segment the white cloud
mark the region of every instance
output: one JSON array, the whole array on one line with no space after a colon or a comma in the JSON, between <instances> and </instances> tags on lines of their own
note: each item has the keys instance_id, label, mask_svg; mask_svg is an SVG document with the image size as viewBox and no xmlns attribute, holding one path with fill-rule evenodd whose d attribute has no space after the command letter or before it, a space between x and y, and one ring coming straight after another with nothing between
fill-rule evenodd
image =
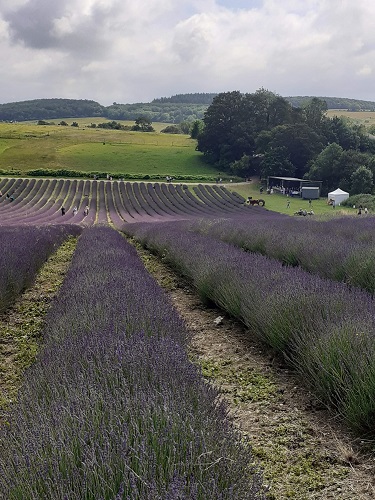
<instances>
[{"instance_id":1,"label":"white cloud","mask_svg":"<svg viewBox=\"0 0 375 500\"><path fill-rule=\"evenodd\" d=\"M187 92L213 92L231 90L251 92L262 86L283 95L319 95L350 97L375 100L374 82L371 62L375 56L375 34L372 23L375 13L375 4L369 0L248 0L145 0L139 3L131 0L20 0L0 0L0 63L2 67L0 94L2 102L44 97L71 97L95 99L102 103L148 101L155 97Z\"/></svg>"}]
</instances>

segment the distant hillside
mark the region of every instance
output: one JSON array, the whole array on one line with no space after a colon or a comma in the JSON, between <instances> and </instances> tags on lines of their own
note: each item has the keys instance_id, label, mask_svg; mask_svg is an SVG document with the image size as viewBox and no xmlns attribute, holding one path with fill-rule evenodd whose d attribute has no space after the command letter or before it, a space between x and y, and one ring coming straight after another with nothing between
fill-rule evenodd
<instances>
[{"instance_id":1,"label":"distant hillside","mask_svg":"<svg viewBox=\"0 0 375 500\"><path fill-rule=\"evenodd\" d=\"M150 104L157 103L178 103L197 104L210 105L213 99L218 93L190 93L188 94L177 94L173 96L169 97L163 97L154 99Z\"/></svg>"},{"instance_id":2,"label":"distant hillside","mask_svg":"<svg viewBox=\"0 0 375 500\"><path fill-rule=\"evenodd\" d=\"M326 101L328 109L341 109L351 111L375 111L375 102L352 99L347 98L327 97L319 97L319 99ZM285 97L293 106L298 107L302 107L308 102L312 99L312 96L296 96L292 97Z\"/></svg>"},{"instance_id":3,"label":"distant hillside","mask_svg":"<svg viewBox=\"0 0 375 500\"><path fill-rule=\"evenodd\" d=\"M59 118L74 118L94 116L104 116L105 108L95 101L89 100L59 99L56 98L52 99L40 99L2 104L0 104L0 121L17 121L40 120L49 120Z\"/></svg>"},{"instance_id":4,"label":"distant hillside","mask_svg":"<svg viewBox=\"0 0 375 500\"><path fill-rule=\"evenodd\" d=\"M142 115L154 122L177 123L202 119L207 108L217 94L213 93L194 93L192 94L179 94L169 97L156 98L150 103L141 103L125 104L115 103L106 107L101 105L97 102L90 100L60 99L40 99L2 104L0 104L0 121L52 120L62 118L104 117L113 120L135 120ZM320 99L325 100L329 109L343 109L351 111L361 111L366 110L375 111L375 102L343 98L327 97L320 97ZM285 97L294 107L301 107L313 98L311 96L297 96L293 97Z\"/></svg>"}]
</instances>

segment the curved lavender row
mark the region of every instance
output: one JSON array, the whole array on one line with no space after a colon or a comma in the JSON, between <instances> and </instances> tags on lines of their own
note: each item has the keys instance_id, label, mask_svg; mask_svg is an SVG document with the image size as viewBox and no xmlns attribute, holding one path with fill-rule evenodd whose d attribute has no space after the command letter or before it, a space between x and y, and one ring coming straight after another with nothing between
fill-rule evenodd
<instances>
[{"instance_id":1,"label":"curved lavender row","mask_svg":"<svg viewBox=\"0 0 375 500\"><path fill-rule=\"evenodd\" d=\"M174 222L155 227L151 224L137 224L126 226L126 231L149 248L161 253L164 259L193 281L202 297L210 299L246 324L249 329L274 348L282 352L321 399L338 413L355 429L367 433L374 434L373 417L375 410L375 304L370 295L358 289L352 289L341 283L325 280L299 269L282 266L279 262L259 255L246 253L231 245L208 237L186 231L187 223Z\"/></svg>"},{"instance_id":2,"label":"curved lavender row","mask_svg":"<svg viewBox=\"0 0 375 500\"><path fill-rule=\"evenodd\" d=\"M141 193L139 183L135 182L132 184L132 188L134 195L135 198L146 214L153 218L155 217L159 217L159 214L145 201Z\"/></svg>"},{"instance_id":3,"label":"curved lavender row","mask_svg":"<svg viewBox=\"0 0 375 500\"><path fill-rule=\"evenodd\" d=\"M135 209L130 198L129 197L127 190L127 186L124 182L120 182L119 185L119 189L120 199L125 210L130 214L132 218L131 221L140 219L140 217L139 213Z\"/></svg>"},{"instance_id":4,"label":"curved lavender row","mask_svg":"<svg viewBox=\"0 0 375 500\"><path fill-rule=\"evenodd\" d=\"M158 195L156 183L155 184L147 183L148 184L144 187L147 189L147 193L150 198L151 198L153 203L158 207L159 212L160 212L165 215L170 216L175 216L177 211L172 209L174 208L168 203L168 200L160 198L160 196Z\"/></svg>"},{"instance_id":5,"label":"curved lavender row","mask_svg":"<svg viewBox=\"0 0 375 500\"><path fill-rule=\"evenodd\" d=\"M52 252L71 234L79 234L80 230L72 226L51 226L47 228L35 227L13 227L1 226L0 231L1 248L0 257L0 311L6 309L20 293L32 283L38 270Z\"/></svg>"},{"instance_id":6,"label":"curved lavender row","mask_svg":"<svg viewBox=\"0 0 375 500\"><path fill-rule=\"evenodd\" d=\"M10 178L5 180L7 181L4 185L2 189L3 191L3 195L6 195L7 193L11 194L11 190L16 180L15 178Z\"/></svg>"},{"instance_id":7,"label":"curved lavender row","mask_svg":"<svg viewBox=\"0 0 375 500\"><path fill-rule=\"evenodd\" d=\"M165 210L158 205L148 191L145 183L144 182L140 182L139 184L139 188L140 194L145 202L145 203L149 205L158 217L159 216L164 217L162 216L168 215Z\"/></svg>"},{"instance_id":8,"label":"curved lavender row","mask_svg":"<svg viewBox=\"0 0 375 500\"><path fill-rule=\"evenodd\" d=\"M236 206L243 206L243 205L245 201L244 198L240 199L236 196L224 186L213 185L212 188L215 192L220 193L220 195Z\"/></svg>"},{"instance_id":9,"label":"curved lavender row","mask_svg":"<svg viewBox=\"0 0 375 500\"><path fill-rule=\"evenodd\" d=\"M204 382L197 368L189 363L184 347L189 335L183 323L164 293L143 267L134 249L116 232L108 228L94 228L83 232L70 268L57 299L47 315L44 334L45 346L37 361L28 373L9 421L11 425L0 428L0 489L6 498L129 498L170 500L179 498L207 500L226 499L262 499L260 473L252 466L253 458L248 447L238 441L238 437L228 420L225 405L218 402L217 391Z\"/></svg>"},{"instance_id":10,"label":"curved lavender row","mask_svg":"<svg viewBox=\"0 0 375 500\"><path fill-rule=\"evenodd\" d=\"M125 222L123 218L119 214L115 205L114 201L115 197L113 192L114 184L106 182L105 187L105 193L107 202L108 216L115 228L119 230L123 228Z\"/></svg>"},{"instance_id":11,"label":"curved lavender row","mask_svg":"<svg viewBox=\"0 0 375 500\"><path fill-rule=\"evenodd\" d=\"M161 194L167 199L169 204L174 207L174 210L178 213L185 215L187 214L194 215L194 210L191 210L189 206L183 203L179 198L175 196L175 190L173 185L169 184L161 184Z\"/></svg>"},{"instance_id":12,"label":"curved lavender row","mask_svg":"<svg viewBox=\"0 0 375 500\"><path fill-rule=\"evenodd\" d=\"M88 215L85 215L82 221L83 224L87 226L91 226L96 223L98 204L98 181L95 180L89 183L90 192L86 190L84 194L84 199L81 205L81 212L83 213L88 206L89 211Z\"/></svg>"},{"instance_id":13,"label":"curved lavender row","mask_svg":"<svg viewBox=\"0 0 375 500\"><path fill-rule=\"evenodd\" d=\"M175 192L174 193L172 188L171 192L175 197L178 196L189 206L198 214L202 215L204 210L203 211L203 207L199 204L197 199L192 195L188 189L179 185L178 184L175 188Z\"/></svg>"},{"instance_id":14,"label":"curved lavender row","mask_svg":"<svg viewBox=\"0 0 375 500\"><path fill-rule=\"evenodd\" d=\"M64 189L66 185L65 181L59 179L56 183L52 182L44 182L42 186L43 191L42 195L34 205L30 207L30 211L20 215L11 220L14 224L19 223L27 223L41 224L46 221L49 222L53 221L54 216L60 209L61 205L61 201L57 201Z\"/></svg>"},{"instance_id":15,"label":"curved lavender row","mask_svg":"<svg viewBox=\"0 0 375 500\"><path fill-rule=\"evenodd\" d=\"M202 202L205 207L206 212L212 214L212 215L220 213L222 213L222 211L218 206L218 205L211 200L209 200L201 189L201 185L199 185L194 187L193 186L193 190L196 195L201 202Z\"/></svg>"},{"instance_id":16,"label":"curved lavender row","mask_svg":"<svg viewBox=\"0 0 375 500\"><path fill-rule=\"evenodd\" d=\"M97 218L96 222L99 224L108 224L107 208L106 204L104 186L104 181L99 181L98 186L98 211Z\"/></svg>"},{"instance_id":17,"label":"curved lavender row","mask_svg":"<svg viewBox=\"0 0 375 500\"><path fill-rule=\"evenodd\" d=\"M12 204L13 207L18 205L22 200L22 196L20 199L20 193L23 197L23 193L27 187L29 180L30 179L22 179L21 183L20 183L15 191L15 192L12 193L14 198L14 199L11 204ZM6 195L5 198L6 200Z\"/></svg>"},{"instance_id":18,"label":"curved lavender row","mask_svg":"<svg viewBox=\"0 0 375 500\"><path fill-rule=\"evenodd\" d=\"M26 223L39 223L40 215L45 213L50 208L50 204L48 202L53 194L60 191L64 183L62 180L58 181L55 179L51 181L43 181L37 191L33 191L34 195L33 199L19 210L15 210L14 214L11 210L1 218L2 224L6 224L11 223L15 225ZM33 201L36 197L37 201Z\"/></svg>"},{"instance_id":19,"label":"curved lavender row","mask_svg":"<svg viewBox=\"0 0 375 500\"><path fill-rule=\"evenodd\" d=\"M160 186L160 196L167 200L168 204L173 207L173 211L178 212L179 210L179 204L171 193L170 190L170 186L164 183L163 182Z\"/></svg>"},{"instance_id":20,"label":"curved lavender row","mask_svg":"<svg viewBox=\"0 0 375 500\"><path fill-rule=\"evenodd\" d=\"M119 182L115 181L114 181L112 186L113 200L114 205L117 211L117 212L124 222L128 222L133 220L133 216L126 207L130 205L128 205L128 200L126 199L124 204L124 200L122 198L120 193ZM120 182L123 184L122 180Z\"/></svg>"},{"instance_id":21,"label":"curved lavender row","mask_svg":"<svg viewBox=\"0 0 375 500\"><path fill-rule=\"evenodd\" d=\"M194 210L192 210L190 206L185 203L181 198L175 195L175 186L171 184L162 184L157 191L157 194L163 198L173 210L176 214L180 214L187 215L185 214L195 215Z\"/></svg>"},{"instance_id":22,"label":"curved lavender row","mask_svg":"<svg viewBox=\"0 0 375 500\"><path fill-rule=\"evenodd\" d=\"M9 179L7 178L0 178L0 190L2 190L2 192L9 181Z\"/></svg>"},{"instance_id":23,"label":"curved lavender row","mask_svg":"<svg viewBox=\"0 0 375 500\"><path fill-rule=\"evenodd\" d=\"M238 206L235 206L227 200L214 191L211 187L212 186L202 186L201 189L207 199L212 200L213 203L218 204L219 207L227 212L237 212L238 214Z\"/></svg>"},{"instance_id":24,"label":"curved lavender row","mask_svg":"<svg viewBox=\"0 0 375 500\"><path fill-rule=\"evenodd\" d=\"M348 218L340 219L340 225L329 222L315 222L311 220L301 219L296 220L286 216L268 213L267 221L262 217L242 218L238 216L230 219L221 218L213 222L206 223L202 220L195 222L191 229L231 243L248 251L257 252L279 260L286 265L299 266L306 270L326 278L342 281L362 288L371 293L375 293L375 251L372 237L365 237L366 228L373 233L375 218L369 218L361 224L356 220ZM249 210L254 211L252 206Z\"/></svg>"},{"instance_id":25,"label":"curved lavender row","mask_svg":"<svg viewBox=\"0 0 375 500\"><path fill-rule=\"evenodd\" d=\"M126 182L125 186L126 192L126 194L132 206L134 211L139 215L148 217L147 213L139 203L135 196L133 192L133 187L131 183L130 182Z\"/></svg>"},{"instance_id":26,"label":"curved lavender row","mask_svg":"<svg viewBox=\"0 0 375 500\"><path fill-rule=\"evenodd\" d=\"M15 200L10 203L6 196L3 195L0 199L0 213L4 216L10 209L14 212L18 210L23 206L27 204L31 199L33 194L36 192L35 187L36 182L33 178L25 187L24 191Z\"/></svg>"},{"instance_id":27,"label":"curved lavender row","mask_svg":"<svg viewBox=\"0 0 375 500\"><path fill-rule=\"evenodd\" d=\"M79 223L84 218L83 213L84 207L81 207L82 202L85 191L85 184L89 181L79 180L75 185L75 191L73 194L72 202L70 206L66 206L66 213L63 219L64 223ZM77 209L76 211L73 209Z\"/></svg>"},{"instance_id":28,"label":"curved lavender row","mask_svg":"<svg viewBox=\"0 0 375 500\"><path fill-rule=\"evenodd\" d=\"M184 197L179 194L178 187L182 190L182 186L175 186L171 184L168 187L168 192L172 203L176 205L177 206L182 207L185 213L190 214L193 216L196 216L200 214L200 212L198 208L192 206L192 204L187 201Z\"/></svg>"},{"instance_id":29,"label":"curved lavender row","mask_svg":"<svg viewBox=\"0 0 375 500\"><path fill-rule=\"evenodd\" d=\"M18 210L21 208L23 209L33 198L37 192L39 188L37 187L37 183L36 179L28 179L25 188L20 195L20 196L15 199L13 203L14 203L12 207L13 211Z\"/></svg>"}]
</instances>

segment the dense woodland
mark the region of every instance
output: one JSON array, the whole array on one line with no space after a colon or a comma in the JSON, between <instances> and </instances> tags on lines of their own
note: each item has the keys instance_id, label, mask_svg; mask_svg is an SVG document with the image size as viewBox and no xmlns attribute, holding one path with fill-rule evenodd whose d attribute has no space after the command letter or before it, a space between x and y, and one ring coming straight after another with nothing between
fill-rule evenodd
<instances>
[{"instance_id":1,"label":"dense woodland","mask_svg":"<svg viewBox=\"0 0 375 500\"><path fill-rule=\"evenodd\" d=\"M358 125L345 118L339 117L330 118L326 117L327 103L320 98L313 98L302 107L293 107L288 100L262 88L252 94L242 94L237 91L218 94L208 108L203 120L203 128L198 135L198 150L204 153L208 161L223 170L244 177L258 175L264 178L270 175L299 177L323 181L323 193L339 187L352 193L372 193L375 170L375 140L369 135L364 126Z\"/></svg>"}]
</instances>

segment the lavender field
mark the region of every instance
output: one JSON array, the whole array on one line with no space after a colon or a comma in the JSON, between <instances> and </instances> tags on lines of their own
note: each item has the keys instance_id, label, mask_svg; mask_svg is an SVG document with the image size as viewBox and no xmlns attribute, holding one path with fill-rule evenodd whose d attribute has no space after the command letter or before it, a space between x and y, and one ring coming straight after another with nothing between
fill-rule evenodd
<instances>
[{"instance_id":1,"label":"lavender field","mask_svg":"<svg viewBox=\"0 0 375 500\"><path fill-rule=\"evenodd\" d=\"M366 217L361 219L350 217L337 218L323 222L305 219L297 219L289 217L283 217L278 214L271 216L264 217L260 215L252 218L240 216L232 217L221 217L214 220L202 219L185 224L186 230L197 232L232 244L247 251L261 254L281 261L284 266L298 266L311 273L359 287L374 295L375 289L375 217Z\"/></svg>"},{"instance_id":2,"label":"lavender field","mask_svg":"<svg viewBox=\"0 0 375 500\"><path fill-rule=\"evenodd\" d=\"M133 183L121 181L105 181L49 179L28 179L2 178L0 182L0 225L41 225L61 223L71 223L89 226L96 224L108 224L120 229L127 223L147 221L153 222L180 219L188 219L209 216L218 216L237 213L249 213L249 207L245 207L243 198L234 195L223 186L198 185L193 188L194 194L184 185L177 185L162 183ZM255 214L260 207L253 207Z\"/></svg>"},{"instance_id":3,"label":"lavender field","mask_svg":"<svg viewBox=\"0 0 375 500\"><path fill-rule=\"evenodd\" d=\"M261 472L255 467L249 444L239 437L228 419L226 406L218 401L218 392L204 382L199 370L188 361L185 348L190 334L164 294L144 268L134 249L119 233L109 228L86 229L80 238L74 258L57 300L48 314L43 334L44 346L36 363L28 370L16 404L9 415L9 423L0 427L0 490L4 499L54 498L59 499L103 498L174 499L181 498L202 499L263 498Z\"/></svg>"},{"instance_id":4,"label":"lavender field","mask_svg":"<svg viewBox=\"0 0 375 500\"><path fill-rule=\"evenodd\" d=\"M270 212L265 208L244 206L244 200L222 186L195 186L192 191L183 185L73 180L1 179L0 184L0 234L3 250L0 256L0 310L4 312L32 283L41 266L67 237L80 235L71 265L57 297L45 319L38 359L25 373L17 402L10 407L6 425L0 425L0 498L13 499L55 498L208 499L265 499L262 473L254 458L250 441L237 433L217 390L205 382L199 369L189 362L186 352L192 336L163 291L146 270L126 237L135 239L194 285L203 303L214 304L245 325L249 334L277 351L334 416L347 423L359 436L374 439L375 389L375 309L373 295L375 290L374 217L349 218L320 221L294 218Z\"/></svg>"},{"instance_id":5,"label":"lavender field","mask_svg":"<svg viewBox=\"0 0 375 500\"><path fill-rule=\"evenodd\" d=\"M249 329L249 335L255 335L280 352L324 403L358 432L367 435L374 434L373 419L375 408L375 306L372 296L365 291L309 273L298 267L284 266L274 259L252 253L245 253L239 248L210 237L188 231L184 222L172 222L157 226L152 224L136 224L127 226L126 233L134 237L147 248L161 256L163 260L189 279L196 288L203 300L211 301L244 323Z\"/></svg>"},{"instance_id":6,"label":"lavender field","mask_svg":"<svg viewBox=\"0 0 375 500\"><path fill-rule=\"evenodd\" d=\"M45 227L38 227L0 226L1 253L0 254L0 312L5 310L20 293L32 283L38 270L52 252L70 235L78 235L81 231L81 227L74 225L52 225Z\"/></svg>"}]
</instances>

